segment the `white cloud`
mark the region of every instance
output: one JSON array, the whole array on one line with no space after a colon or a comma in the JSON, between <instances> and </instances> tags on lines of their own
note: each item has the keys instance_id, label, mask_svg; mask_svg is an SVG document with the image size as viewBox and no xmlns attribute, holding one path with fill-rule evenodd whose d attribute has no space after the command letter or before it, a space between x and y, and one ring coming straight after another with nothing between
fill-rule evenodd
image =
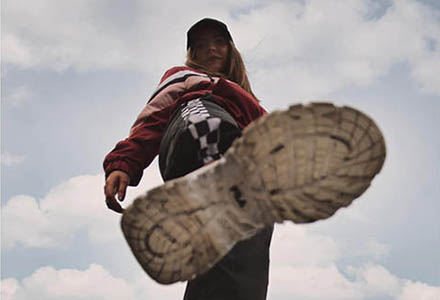
<instances>
[{"instance_id":1,"label":"white cloud","mask_svg":"<svg viewBox=\"0 0 440 300\"><path fill-rule=\"evenodd\" d=\"M4 230L2 236L2 247L11 247L20 242L27 246L43 246L41 245L53 246L56 242L52 236L44 234L46 230L50 230L51 226L50 222L39 209L38 204L34 198L24 195L11 198L6 205L2 207L2 218L4 222L3 226Z\"/></svg>"},{"instance_id":2,"label":"white cloud","mask_svg":"<svg viewBox=\"0 0 440 300\"><path fill-rule=\"evenodd\" d=\"M385 295L394 296L398 295L402 287L402 282L395 276L391 274L388 270L381 266L377 265L365 265L356 269L350 270L356 274L357 284L359 289L363 291L363 294L367 295L371 297L377 297Z\"/></svg>"},{"instance_id":3,"label":"white cloud","mask_svg":"<svg viewBox=\"0 0 440 300\"><path fill-rule=\"evenodd\" d=\"M354 279L350 279L348 275L340 271L333 263L327 266L279 266L276 271L271 273L268 296L268 300L277 299L281 300L296 299L308 300L317 299L353 300L372 299L385 299L408 300L412 299L431 300L436 300L440 293L440 287L430 286L426 284L398 278L381 266L375 265L367 265L357 268L352 268L351 273L356 275ZM146 276L143 272L135 272L134 279L129 280L113 275L100 265L92 264L86 270L68 269L61 269L57 270L49 266L40 268L27 277L21 280L10 278L2 279L2 299L7 300L40 299L54 300L59 299L67 300L86 299L130 299L134 300L147 299L156 299L169 300L182 298L185 286L185 282L171 285L159 285Z\"/></svg>"},{"instance_id":4,"label":"white cloud","mask_svg":"<svg viewBox=\"0 0 440 300\"><path fill-rule=\"evenodd\" d=\"M4 49L4 56L3 60L6 62L19 65L28 67L32 66L32 55L30 52L31 49L25 45L23 40L18 36L9 33L5 33L2 37L2 42Z\"/></svg>"},{"instance_id":5,"label":"white cloud","mask_svg":"<svg viewBox=\"0 0 440 300\"><path fill-rule=\"evenodd\" d=\"M440 298L440 286L432 286L422 283L399 278L391 273L385 268L382 265L365 265L358 268L353 268L348 271L356 275L354 283L357 289L359 289L365 297L371 297L372 299L385 296L389 296L393 299L404 300L414 299L433 300Z\"/></svg>"},{"instance_id":6,"label":"white cloud","mask_svg":"<svg viewBox=\"0 0 440 300\"><path fill-rule=\"evenodd\" d=\"M32 93L25 86L21 86L17 88L10 94L5 96L3 100L4 102L2 103L7 103L11 105L13 107L20 107L27 102L32 95Z\"/></svg>"},{"instance_id":7,"label":"white cloud","mask_svg":"<svg viewBox=\"0 0 440 300\"><path fill-rule=\"evenodd\" d=\"M20 164L25 161L26 157L25 155L21 155L5 151L1 153L1 164L5 166L10 166Z\"/></svg>"},{"instance_id":8,"label":"white cloud","mask_svg":"<svg viewBox=\"0 0 440 300\"><path fill-rule=\"evenodd\" d=\"M399 300L411 300L415 299L420 300L436 300L440 298L440 287L436 287L430 286L426 284L418 282L405 281L405 284L402 292L399 296Z\"/></svg>"},{"instance_id":9,"label":"white cloud","mask_svg":"<svg viewBox=\"0 0 440 300\"><path fill-rule=\"evenodd\" d=\"M270 278L268 296L268 300L281 299L279 300L298 299L328 299L335 300L362 299L361 295L352 282L350 282L333 264L325 267L309 266L296 267L286 266L277 268Z\"/></svg>"},{"instance_id":10,"label":"white cloud","mask_svg":"<svg viewBox=\"0 0 440 300\"><path fill-rule=\"evenodd\" d=\"M317 234L312 234L305 229L307 228L301 225L296 225L290 222L287 222L282 225L277 225L275 229L271 246L271 262L274 266L278 265L282 266L291 265L297 266L312 265L325 266L331 264L340 257L340 247L334 239L328 236Z\"/></svg>"},{"instance_id":11,"label":"white cloud","mask_svg":"<svg viewBox=\"0 0 440 300\"><path fill-rule=\"evenodd\" d=\"M362 264L358 266L350 266L345 270L341 270L336 263L341 256L343 251L353 251L353 249L345 249L341 243L330 236L313 233L307 230L307 226L300 226L287 223L276 227L271 248L271 258L270 281L268 293L268 299L288 300L293 299L333 299L337 300L344 299L356 300L367 299L393 299L404 300L417 298L410 298L414 295L419 294L427 298L420 298L432 300L440 295L440 287L430 286L426 284L399 278L384 267L376 264ZM353 255L361 255L368 260L380 258L387 255L391 249L386 245L372 238Z\"/></svg>"},{"instance_id":12,"label":"white cloud","mask_svg":"<svg viewBox=\"0 0 440 300\"><path fill-rule=\"evenodd\" d=\"M347 272L343 272L334 264L330 264L326 266L292 266L288 265L275 267L271 274L268 295L268 300L276 299L280 300L299 299L305 300L332 299L338 300L342 299L351 300L376 299L387 299L406 300L413 299L436 300L440 295L440 286L430 286L424 283L416 282L399 278L380 265L365 265L356 268L352 267ZM355 277L351 278L354 273Z\"/></svg>"},{"instance_id":13,"label":"white cloud","mask_svg":"<svg viewBox=\"0 0 440 300\"><path fill-rule=\"evenodd\" d=\"M91 240L95 242L105 242L122 238L122 234L119 228L119 216L106 208L103 194L104 176L100 174L95 176L85 175L72 178L55 186L41 200L27 195L20 195L12 197L2 208L2 215L4 230L2 237L2 247L9 248L21 245L28 247L66 247L72 236L81 230L86 229ZM157 171L157 167L153 165L145 171L143 179L138 188L134 189L129 187L124 205L128 205L136 196L161 183L161 180Z\"/></svg>"},{"instance_id":14,"label":"white cloud","mask_svg":"<svg viewBox=\"0 0 440 300\"><path fill-rule=\"evenodd\" d=\"M71 3L47 0L31 3L25 1L5 1L3 10L12 17L7 25L8 29L3 38L4 56L5 62L13 63L24 68L40 67L61 70L73 66L79 69L97 68L104 67L112 68L124 61L124 56L120 51L124 50L120 40L107 35L104 28L95 23L94 16L97 6L101 1L91 1L83 0L75 2L75 8L71 7ZM100 52L106 54L98 56L96 51L99 44ZM20 22L14 21L16 17L21 18Z\"/></svg>"},{"instance_id":15,"label":"white cloud","mask_svg":"<svg viewBox=\"0 0 440 300\"><path fill-rule=\"evenodd\" d=\"M228 10L248 4L251 1L231 1L219 3L218 1L191 1L187 2L161 1L132 1L125 3L115 2L111 4L102 0L76 0L74 10L71 3L53 0L43 0L31 3L24 0L5 1L3 9L9 15L6 33L2 36L4 61L25 68L38 68L62 71L70 67L80 71L100 69L131 70L144 72L161 71L172 63L182 63L185 56L185 31L197 19L204 15L210 15L213 11L218 15L228 15ZM187 11L187 7L197 7ZM177 42L182 47L175 47ZM184 9L187 14L181 14Z\"/></svg>"},{"instance_id":16,"label":"white cloud","mask_svg":"<svg viewBox=\"0 0 440 300\"><path fill-rule=\"evenodd\" d=\"M87 270L81 271L82 270L68 269L56 270L51 267L44 267L37 270L31 275L20 282L14 279L7 279L2 281L2 299L7 300L42 299L52 300L59 299L67 300L82 299L100 299L104 300L119 299L134 299L134 291L132 287L122 279L114 277L102 267L98 265L91 265Z\"/></svg>"},{"instance_id":17,"label":"white cloud","mask_svg":"<svg viewBox=\"0 0 440 300\"><path fill-rule=\"evenodd\" d=\"M252 81L261 98L285 98L286 89L280 87L289 87L296 97L317 98L349 85L368 85L385 75L392 66L398 63L407 63L411 68L412 75L423 91L439 95L440 91L437 82L439 76L440 52L438 33L440 29L439 12L416 1L404 0L394 0L389 8L378 16L378 2L369 0L335 1L312 0L304 2L300 1L243 2L193 1L172 4L165 1L131 2L124 5L124 13L114 14L118 7L109 6L101 0L75 1L75 9L71 9L69 3L51 0L38 1L30 4L22 0L6 1L4 9L10 16L3 39L4 49L4 61L26 68L44 68L62 70L73 67L78 70L101 69L132 70L155 74L174 64L182 64L184 57L185 32L189 26L202 17L208 15L222 19L229 25L240 49L244 52L252 77ZM184 14L180 13L187 7L197 7ZM164 19L165 9L168 17Z\"/></svg>"},{"instance_id":18,"label":"white cloud","mask_svg":"<svg viewBox=\"0 0 440 300\"><path fill-rule=\"evenodd\" d=\"M1 298L4 300L13 300L18 291L19 287L19 284L17 280L12 278L8 278L1 281Z\"/></svg>"},{"instance_id":19,"label":"white cloud","mask_svg":"<svg viewBox=\"0 0 440 300\"><path fill-rule=\"evenodd\" d=\"M128 280L113 275L103 267L92 263L86 270L68 269L63 269L57 270L52 267L48 266L40 268L27 277L20 281L13 278L9 278L2 280L2 300L9 300L39 299L52 300L97 300L128 299L132 300L151 299L158 299L169 300L182 298L184 286L183 283L167 286L160 285L149 279L145 273L138 273L136 279L132 280Z\"/></svg>"},{"instance_id":20,"label":"white cloud","mask_svg":"<svg viewBox=\"0 0 440 300\"><path fill-rule=\"evenodd\" d=\"M424 92L437 95L440 95L440 86L438 83L439 74L440 66L440 52L438 49L436 53L431 53L425 57L420 58L414 66L414 68L412 72L412 76L419 82Z\"/></svg>"},{"instance_id":21,"label":"white cloud","mask_svg":"<svg viewBox=\"0 0 440 300\"><path fill-rule=\"evenodd\" d=\"M331 237L319 234L312 233L307 230L307 226L301 225L295 225L288 222L284 224L276 226L271 247L271 257L270 280L268 294L268 299L322 299L325 292L325 299L361 299L361 293L352 282L341 273L334 263L341 257L341 248L337 241Z\"/></svg>"},{"instance_id":22,"label":"white cloud","mask_svg":"<svg viewBox=\"0 0 440 300\"><path fill-rule=\"evenodd\" d=\"M251 28L260 33L261 44L247 40L243 45L245 50L253 53L251 65L255 73L253 84L260 88L261 95L270 99L285 98L286 91L278 87L288 86L294 95L304 98L318 98L349 85L368 85L385 75L392 66L399 63L407 63L413 68L414 78L423 86L425 91L437 92L438 86L433 81L439 77L439 68L429 68L425 61L433 62L435 66L439 60L440 49L428 49L426 39L439 42L440 21L437 14L416 1L396 0L381 18L373 19L364 17L375 7L369 5L372 1L315 1L308 1L305 7L287 3L273 2L262 11L254 11L237 21L236 26L240 27L243 34Z\"/></svg>"}]
</instances>

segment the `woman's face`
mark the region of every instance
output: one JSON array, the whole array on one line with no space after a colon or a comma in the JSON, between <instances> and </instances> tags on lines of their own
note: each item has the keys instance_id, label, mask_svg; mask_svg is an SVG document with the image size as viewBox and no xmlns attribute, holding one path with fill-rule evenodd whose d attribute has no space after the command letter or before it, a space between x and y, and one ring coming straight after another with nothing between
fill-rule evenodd
<instances>
[{"instance_id":1,"label":"woman's face","mask_svg":"<svg viewBox=\"0 0 440 300\"><path fill-rule=\"evenodd\" d=\"M222 33L219 29L211 28L205 28L198 32L195 36L194 48L195 54L195 61L200 64L206 67L210 71L216 72L220 72L224 70L227 61L229 50L229 43Z\"/></svg>"}]
</instances>

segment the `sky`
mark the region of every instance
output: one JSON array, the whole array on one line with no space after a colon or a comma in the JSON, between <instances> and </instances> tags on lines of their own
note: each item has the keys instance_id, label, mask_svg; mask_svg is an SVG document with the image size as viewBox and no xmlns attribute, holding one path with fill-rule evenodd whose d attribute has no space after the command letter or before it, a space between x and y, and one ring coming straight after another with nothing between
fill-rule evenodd
<instances>
[{"instance_id":1,"label":"sky","mask_svg":"<svg viewBox=\"0 0 440 300\"><path fill-rule=\"evenodd\" d=\"M186 30L202 17L213 17L225 22L243 56L254 92L268 111L284 109L293 104L321 101L354 107L371 116L382 130L387 144L387 157L383 168L364 195L329 219L306 225L296 225L290 222L277 225L272 242L268 300L287 300L339 299L356 300L440 300L440 213L439 194L440 136L437 131L440 123L440 3L436 0L287 0L121 1L114 0L40 1L3 0L1 5L1 295L3 300L42 299L134 299L182 299L185 284L159 285L145 274L135 260L123 238L119 225L120 215L106 209L103 193L104 178L102 160L118 141L126 137L131 125L167 69L185 63ZM145 170L141 185L129 190L125 206L149 189L161 184L157 161Z\"/></svg>"}]
</instances>

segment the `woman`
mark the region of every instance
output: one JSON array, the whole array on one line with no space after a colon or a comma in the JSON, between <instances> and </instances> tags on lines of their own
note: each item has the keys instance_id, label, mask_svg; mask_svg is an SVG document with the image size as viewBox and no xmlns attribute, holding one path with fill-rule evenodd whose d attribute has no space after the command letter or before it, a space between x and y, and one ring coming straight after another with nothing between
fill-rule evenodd
<instances>
[{"instance_id":1,"label":"woman","mask_svg":"<svg viewBox=\"0 0 440 300\"><path fill-rule=\"evenodd\" d=\"M133 125L128 138L120 142L116 146L105 158L104 167L106 175L105 194L108 208L121 213L123 210L115 197L117 193L119 201L124 201L127 185L134 186L139 183L143 171L158 153L161 173L164 180L169 180L186 174L221 157L235 138L241 135L241 130L253 121L266 113L254 96L249 83L243 61L225 24L214 19L203 19L192 26L187 33L187 59L185 67L175 67L167 71L161 81L159 86ZM218 263L209 271L188 283L184 299L265 299L268 281L269 249L272 227L265 229L250 239L240 242Z\"/></svg>"},{"instance_id":2,"label":"woman","mask_svg":"<svg viewBox=\"0 0 440 300\"><path fill-rule=\"evenodd\" d=\"M137 259L148 274L161 283L170 283L189 279L184 299L266 299L269 262L269 247L274 223L290 220L301 224L331 217L339 208L348 206L368 188L373 177L381 170L386 152L383 136L373 120L357 110L347 107L336 107L329 103L313 103L307 106L295 105L284 111L275 112L253 123L229 151L225 152L246 126L266 113L252 93L242 59L225 24L213 19L203 19L191 27L187 34L187 61L185 67L174 67L165 73L159 86L131 129L130 136L117 144L114 150L108 154L104 162L106 177L105 191L107 206L118 213L123 211L114 195L123 201L127 185L137 185L144 170L158 153L161 173L166 183L136 200L124 214L121 223L124 234ZM211 163L216 160L213 164L180 179L169 181Z\"/></svg>"}]
</instances>

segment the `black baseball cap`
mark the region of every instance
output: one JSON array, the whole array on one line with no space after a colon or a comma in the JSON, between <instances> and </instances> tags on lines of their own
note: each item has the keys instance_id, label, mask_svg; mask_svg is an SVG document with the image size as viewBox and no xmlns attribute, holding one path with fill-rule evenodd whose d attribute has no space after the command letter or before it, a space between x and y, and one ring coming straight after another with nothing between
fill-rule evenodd
<instances>
[{"instance_id":1,"label":"black baseball cap","mask_svg":"<svg viewBox=\"0 0 440 300\"><path fill-rule=\"evenodd\" d=\"M188 49L193 45L194 41L194 37L197 32L203 28L209 27L212 28L216 28L220 29L224 36L228 41L233 41L230 33L228 30L227 26L223 22L213 19L209 18L205 18L192 25L191 28L188 30L187 35L187 49Z\"/></svg>"}]
</instances>

